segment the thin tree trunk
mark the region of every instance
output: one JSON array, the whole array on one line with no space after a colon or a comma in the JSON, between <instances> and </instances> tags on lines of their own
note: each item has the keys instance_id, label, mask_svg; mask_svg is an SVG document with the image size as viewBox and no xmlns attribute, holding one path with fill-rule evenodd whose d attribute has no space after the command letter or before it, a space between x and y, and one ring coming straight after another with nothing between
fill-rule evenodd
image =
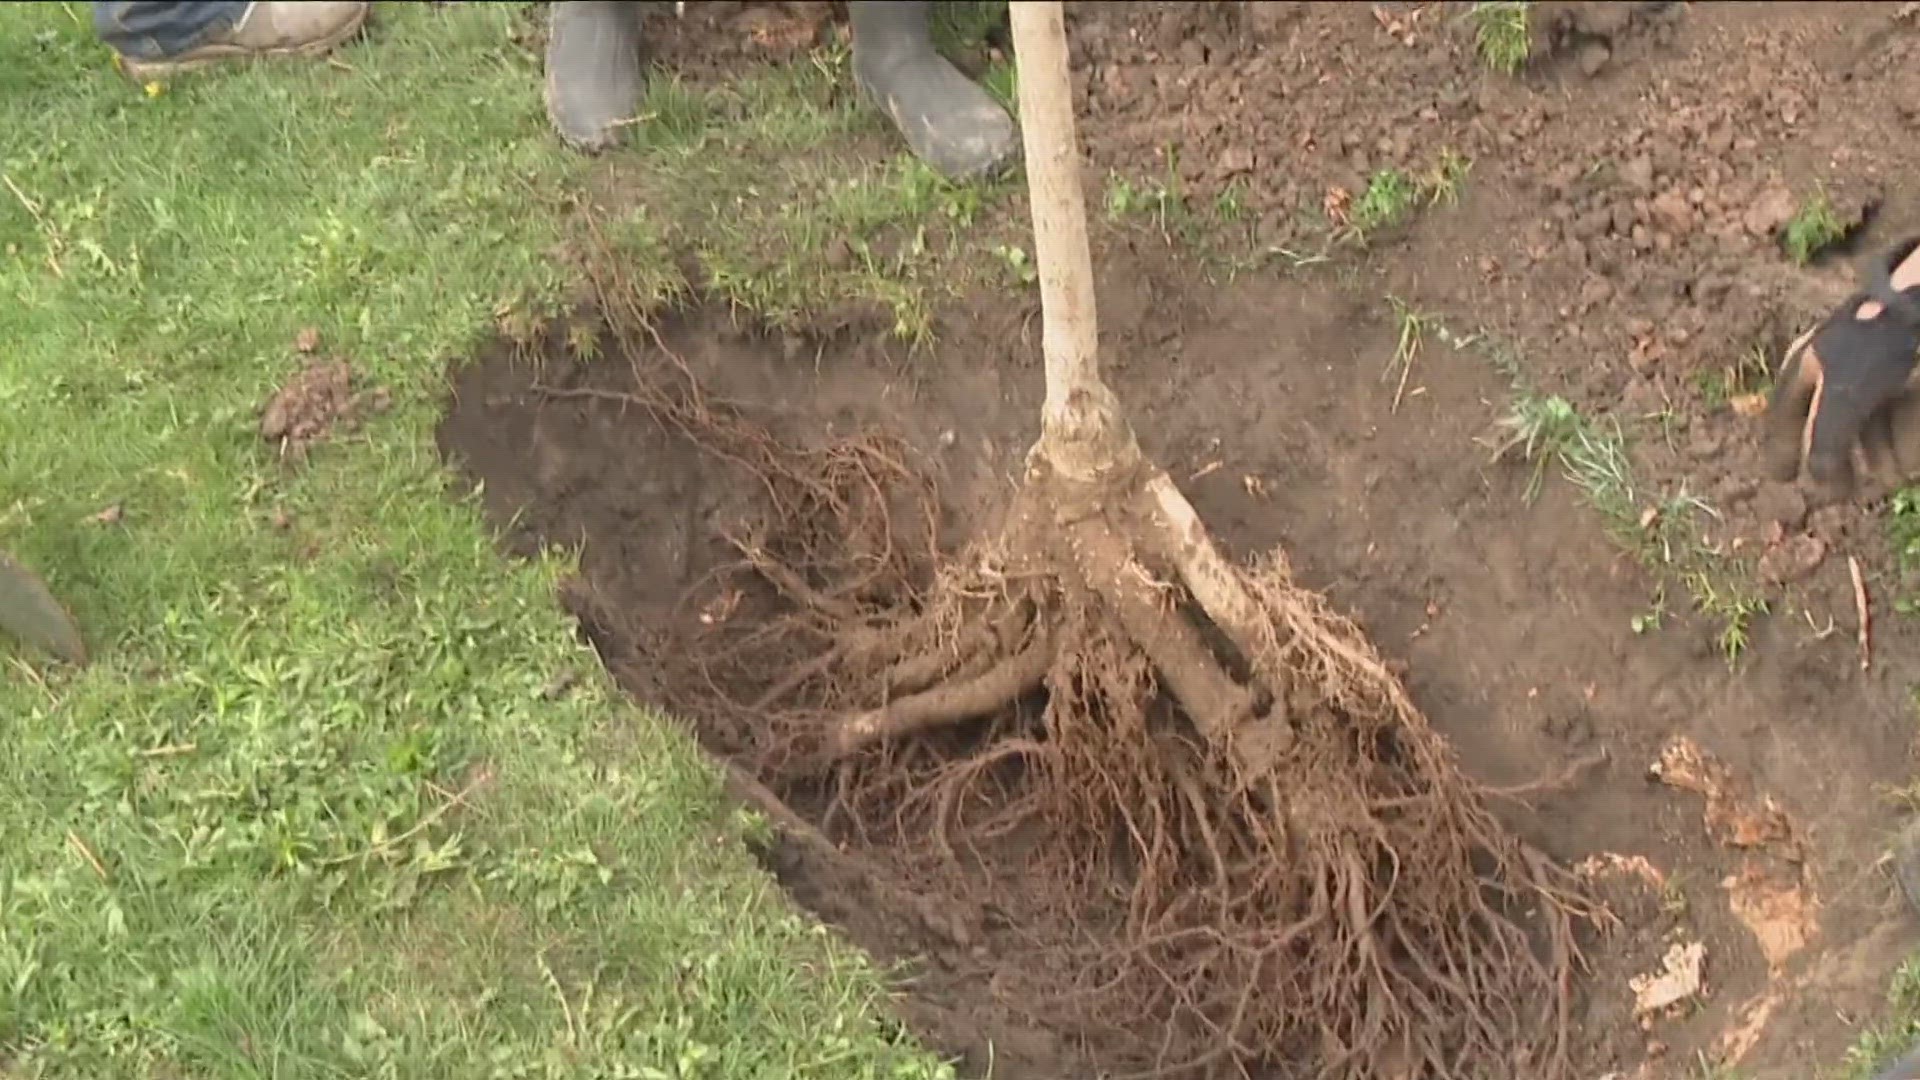
<instances>
[{"instance_id":1,"label":"thin tree trunk","mask_svg":"<svg viewBox=\"0 0 1920 1080\"><path fill-rule=\"evenodd\" d=\"M1046 388L1041 435L1028 460L1081 489L1081 505L1055 509L1075 518L1135 489L1146 493L1146 512L1121 513L1092 534L1076 538L1077 561L1093 589L1114 602L1146 578L1130 570L1137 562L1134 540L1172 563L1202 608L1250 662L1276 653L1274 628L1212 542L1196 512L1166 474L1145 461L1132 430L1100 372L1095 294L1074 117L1062 4L1057 0L1016 0L1009 6L1043 315ZM1148 626L1129 626L1141 646L1155 653L1156 663L1208 737L1223 737L1247 716L1248 696L1212 664L1200 665L1205 650L1168 653L1177 637L1162 619L1160 632L1147 635ZM1286 686L1279 686L1268 718L1282 746L1291 740ZM1113 533L1112 520L1127 520L1135 537ZM1112 551L1094 551L1103 541Z\"/></svg>"},{"instance_id":2,"label":"thin tree trunk","mask_svg":"<svg viewBox=\"0 0 1920 1080\"><path fill-rule=\"evenodd\" d=\"M1092 481L1140 461L1137 444L1100 372L1095 292L1080 171L1080 153L1075 126L1062 5L1058 0L1015 0L1009 12L1018 72L1018 99L1034 232L1035 257L1042 299L1046 392L1037 455L1067 480Z\"/></svg>"}]
</instances>

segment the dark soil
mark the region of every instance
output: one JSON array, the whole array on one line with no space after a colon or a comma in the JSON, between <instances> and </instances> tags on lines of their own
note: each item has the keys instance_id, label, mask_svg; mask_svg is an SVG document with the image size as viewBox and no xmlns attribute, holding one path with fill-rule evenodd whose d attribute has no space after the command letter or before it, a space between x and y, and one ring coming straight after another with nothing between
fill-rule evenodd
<instances>
[{"instance_id":1,"label":"dark soil","mask_svg":"<svg viewBox=\"0 0 1920 1080\"><path fill-rule=\"evenodd\" d=\"M1131 233L1104 229L1096 242L1104 357L1142 439L1236 556L1282 546L1304 579L1362 622L1475 777L1491 786L1532 782L1605 752L1563 791L1497 805L1510 826L1567 864L1606 854L1647 859L1664 889L1609 888L1622 930L1589 946L1580 1061L1585 1075L1676 1076L1729 1047L1751 1075L1787 1078L1830 1065L1879 1006L1889 973L1916 939L1893 885L1875 864L1900 820L1886 792L1911 782L1917 632L1890 608L1898 578L1868 504L1812 511L1793 488L1755 483L1752 421L1729 410L1714 381L1756 345L1775 346L1847 290L1853 253L1920 223L1898 178L1914 173L1920 32L1898 4L1536 5L1544 52L1520 80L1480 68L1458 5L1070 4L1085 139L1098 170L1161 177L1171 146L1190 196L1240 191L1265 247L1306 242L1333 187L1356 193L1383 166L1423 173L1446 147L1474 159L1457 206L1431 208L1331 274L1250 273L1216 287ZM635 376L621 356L573 359L556 330L540 368L500 351L460 370L442 448L477 478L515 546L580 545L583 577L568 598L615 674L641 699L674 703L661 675L714 618L742 618L710 573L735 557L718 532L756 514L763 495L748 476L639 410L605 398L552 398L533 385L629 392ZM952 306L932 354L897 356L880 326L844 325L811 341L764 337L707 308L665 319L661 335L711 392L799 446L868 429L901 436L936 470L958 536L990 526L1018 478L1039 403L1037 299L996 294ZM1398 411L1386 370L1397 336L1385 293L1512 343L1530 379L1628 431L1645 490L1706 492L1723 515L1713 540L1751 552L1795 541L1814 553L1736 667L1720 653L1715 624L1678 615L1642 634L1656 585L1559 482L1528 504L1526 467L1489 461L1482 439L1511 393L1483 354L1427 343ZM1089 1075L1138 1067L1123 1033L1063 1025L1023 991L1055 955L1016 919L1018 889L983 882L975 893L900 899L914 867L830 821L825 828L867 860L858 867L793 847L771 857L792 895L882 958L912 960L920 973L901 1007L930 1042L1001 1078ZM1678 736L1710 753L1765 812L1764 836L1729 827L1712 800L1648 773ZM1865 227L1853 246L1805 270L1787 263L1774 234L1816 183ZM1692 939L1706 945L1706 995L1678 1014L1636 1022L1628 980ZM1805 949L1764 942L1736 912L1742 879L1784 873L1818 924ZM1859 670L1848 554L1861 560L1877 611L1873 668ZM685 28L663 48L695 71L699 36ZM752 6L712 5L716 41ZM804 814L823 807L819 792L780 790ZM741 732L702 731L721 754L739 749Z\"/></svg>"}]
</instances>

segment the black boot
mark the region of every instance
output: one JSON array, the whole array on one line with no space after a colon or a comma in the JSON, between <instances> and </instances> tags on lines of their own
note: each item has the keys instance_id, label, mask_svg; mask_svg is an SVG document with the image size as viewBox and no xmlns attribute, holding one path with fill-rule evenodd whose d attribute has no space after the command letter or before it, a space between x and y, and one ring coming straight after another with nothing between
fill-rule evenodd
<instances>
[{"instance_id":1,"label":"black boot","mask_svg":"<svg viewBox=\"0 0 1920 1080\"><path fill-rule=\"evenodd\" d=\"M614 145L639 110L642 88L640 5L636 3L595 0L591 2L552 2L545 62L545 99L550 122L567 144L592 153Z\"/></svg>"},{"instance_id":2,"label":"black boot","mask_svg":"<svg viewBox=\"0 0 1920 1080\"><path fill-rule=\"evenodd\" d=\"M934 50L929 22L931 3L924 0L868 0L848 3L853 39L855 78L863 90L890 116L914 153L930 166L953 179L988 174L1013 159L1020 144L1013 121L985 90L974 83Z\"/></svg>"},{"instance_id":3,"label":"black boot","mask_svg":"<svg viewBox=\"0 0 1920 1080\"><path fill-rule=\"evenodd\" d=\"M53 596L38 576L14 560L4 551L0 551L0 631L80 665L87 663L87 653L84 641L71 615Z\"/></svg>"}]
</instances>

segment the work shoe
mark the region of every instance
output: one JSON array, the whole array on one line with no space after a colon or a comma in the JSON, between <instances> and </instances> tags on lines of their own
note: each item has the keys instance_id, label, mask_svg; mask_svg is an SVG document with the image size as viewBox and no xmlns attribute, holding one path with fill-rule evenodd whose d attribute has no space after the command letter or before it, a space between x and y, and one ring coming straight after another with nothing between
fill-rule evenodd
<instances>
[{"instance_id":1,"label":"work shoe","mask_svg":"<svg viewBox=\"0 0 1920 1080\"><path fill-rule=\"evenodd\" d=\"M847 4L853 33L853 60L856 83L889 116L917 157L951 179L967 179L994 172L1014 158L1019 150L1019 135L1011 116L985 91L935 50L929 24L931 3L921 0L868 0Z\"/></svg>"},{"instance_id":2,"label":"work shoe","mask_svg":"<svg viewBox=\"0 0 1920 1080\"><path fill-rule=\"evenodd\" d=\"M637 114L644 86L640 52L642 41L639 4L611 0L568 0L551 4L545 62L545 101L550 123L565 142L579 150L595 153L616 143Z\"/></svg>"},{"instance_id":3,"label":"work shoe","mask_svg":"<svg viewBox=\"0 0 1920 1080\"><path fill-rule=\"evenodd\" d=\"M230 60L280 56L317 56L328 52L354 36L362 28L372 4L334 0L323 2L273 2L256 0L229 31L180 54L160 59L141 59L119 54L118 65L128 76L145 81Z\"/></svg>"}]
</instances>

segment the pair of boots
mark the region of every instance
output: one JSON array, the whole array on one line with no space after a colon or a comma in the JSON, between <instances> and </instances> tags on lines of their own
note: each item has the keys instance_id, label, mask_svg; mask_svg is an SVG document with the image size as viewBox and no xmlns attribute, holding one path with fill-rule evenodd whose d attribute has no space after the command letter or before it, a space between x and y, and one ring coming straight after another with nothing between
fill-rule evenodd
<instances>
[{"instance_id":1,"label":"pair of boots","mask_svg":"<svg viewBox=\"0 0 1920 1080\"><path fill-rule=\"evenodd\" d=\"M931 4L925 0L849 1L856 83L889 115L915 155L948 177L969 178L994 171L1015 156L1019 140L1012 119L989 95L934 50L929 21ZM546 98L549 117L562 138L579 149L596 152L613 144L641 107L642 88L640 5L614 0L552 3L546 58Z\"/></svg>"}]
</instances>

